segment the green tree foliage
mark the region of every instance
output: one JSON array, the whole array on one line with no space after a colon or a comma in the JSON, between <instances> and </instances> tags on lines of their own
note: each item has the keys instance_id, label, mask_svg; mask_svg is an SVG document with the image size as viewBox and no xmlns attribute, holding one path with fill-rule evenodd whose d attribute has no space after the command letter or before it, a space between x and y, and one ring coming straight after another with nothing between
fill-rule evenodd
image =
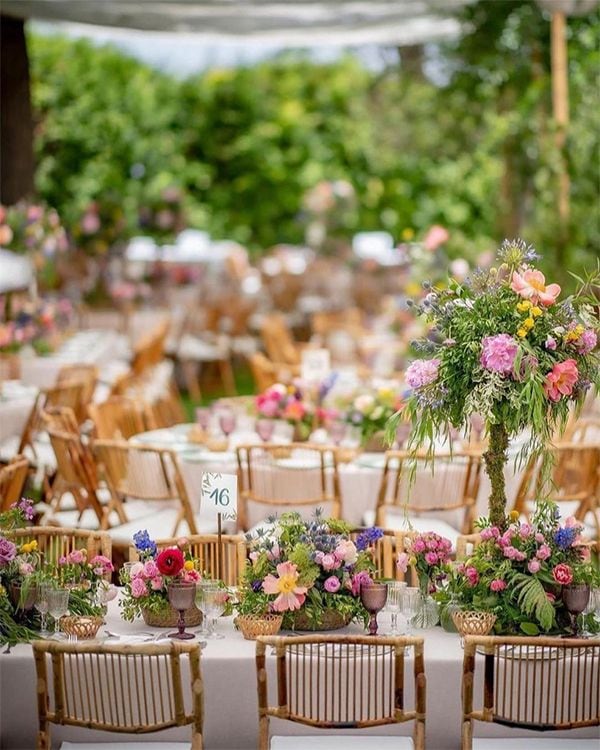
<instances>
[{"instance_id":1,"label":"green tree foliage","mask_svg":"<svg viewBox=\"0 0 600 750\"><path fill-rule=\"evenodd\" d=\"M359 229L388 229L398 240L406 228L421 233L433 223L441 223L451 230L450 255L475 255L496 246L500 237L519 233L539 245L550 271L581 268L594 260L600 239L600 209L598 205L598 140L600 113L597 79L600 57L596 41L600 24L597 14L569 20L571 126L567 150L572 182L572 215L569 247L559 256L555 194L556 176L560 165L551 118L549 20L532 0L482 0L464 10L465 34L455 44L428 48L428 56L446 77L444 83L434 82L395 59L382 71L369 71L350 55L329 64L318 64L302 53L289 53L251 67L212 70L179 82L113 50L58 38L30 37L36 119L37 185L42 198L58 208L67 225L77 220L89 202L109 196L122 202L129 232L136 231L139 208L156 202L166 187L183 187L189 223L221 237L232 237L258 251L277 242L297 242L303 240L302 201L304 193L321 179L346 179L355 186L358 206L344 227L348 235Z\"/></svg>"}]
</instances>

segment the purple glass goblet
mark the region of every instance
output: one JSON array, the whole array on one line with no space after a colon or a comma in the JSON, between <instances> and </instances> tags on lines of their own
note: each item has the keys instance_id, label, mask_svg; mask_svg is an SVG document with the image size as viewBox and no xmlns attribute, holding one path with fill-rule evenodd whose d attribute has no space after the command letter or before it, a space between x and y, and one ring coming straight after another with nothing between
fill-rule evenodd
<instances>
[{"instance_id":1,"label":"purple glass goblet","mask_svg":"<svg viewBox=\"0 0 600 750\"><path fill-rule=\"evenodd\" d=\"M236 415L231 411L223 411L219 416L219 424L223 434L227 437L234 431L236 427L237 421Z\"/></svg>"},{"instance_id":2,"label":"purple glass goblet","mask_svg":"<svg viewBox=\"0 0 600 750\"><path fill-rule=\"evenodd\" d=\"M273 420L261 418L256 421L255 429L258 435L262 441L266 443L271 439L274 432L275 427L275 423Z\"/></svg>"},{"instance_id":3,"label":"purple glass goblet","mask_svg":"<svg viewBox=\"0 0 600 750\"><path fill-rule=\"evenodd\" d=\"M369 635L377 635L378 628L377 619L378 612L382 610L386 603L388 590L386 583L361 584L360 594L362 603L370 616L369 627Z\"/></svg>"},{"instance_id":4,"label":"purple glass goblet","mask_svg":"<svg viewBox=\"0 0 600 750\"><path fill-rule=\"evenodd\" d=\"M208 407L199 407L195 409L196 420L200 427L205 431L209 430L211 415L211 409Z\"/></svg>"},{"instance_id":5,"label":"purple glass goblet","mask_svg":"<svg viewBox=\"0 0 600 750\"><path fill-rule=\"evenodd\" d=\"M192 607L194 603L196 588L195 582L178 581L172 582L168 585L168 600L172 607L178 611L179 617L177 625L178 630L167 635L171 638L185 640L194 638L193 634L185 631L185 611Z\"/></svg>"},{"instance_id":6,"label":"purple glass goblet","mask_svg":"<svg viewBox=\"0 0 600 750\"><path fill-rule=\"evenodd\" d=\"M328 433L334 445L339 446L343 439L346 433L346 424L340 420L332 420L328 425Z\"/></svg>"}]
</instances>

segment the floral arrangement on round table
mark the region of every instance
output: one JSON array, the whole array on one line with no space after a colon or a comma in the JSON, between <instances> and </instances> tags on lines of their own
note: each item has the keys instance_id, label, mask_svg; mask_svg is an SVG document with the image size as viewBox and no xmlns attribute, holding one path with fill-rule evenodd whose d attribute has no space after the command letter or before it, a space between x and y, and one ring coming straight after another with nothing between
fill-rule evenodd
<instances>
[{"instance_id":1,"label":"floral arrangement on round table","mask_svg":"<svg viewBox=\"0 0 600 750\"><path fill-rule=\"evenodd\" d=\"M264 419L282 420L287 422L294 427L298 438L303 440L307 439L313 428L315 420L315 406L305 398L302 389L297 385L285 385L277 382L255 398L255 405L257 416Z\"/></svg>"},{"instance_id":2,"label":"floral arrangement on round table","mask_svg":"<svg viewBox=\"0 0 600 750\"><path fill-rule=\"evenodd\" d=\"M371 576L374 566L369 548L382 533L380 529L371 529L358 536L355 543L349 538L349 526L344 521L323 518L319 511L311 521L305 521L298 513L290 512L270 521L268 528L258 530L255 537L249 536L250 552L246 570L239 588L237 602L234 606L240 615L264 616L275 613L283 614L283 628L288 629L320 630L340 627L354 620L368 621L368 615L360 600L360 586L372 582Z\"/></svg>"},{"instance_id":3,"label":"floral arrangement on round table","mask_svg":"<svg viewBox=\"0 0 600 750\"><path fill-rule=\"evenodd\" d=\"M54 300L29 300L24 303L17 304L8 295L5 301L3 314L0 312L0 353L13 354L19 352L24 346L30 346L39 354L46 354L53 350L62 331L69 327L72 321L73 307L70 301L65 298Z\"/></svg>"},{"instance_id":4,"label":"floral arrangement on round table","mask_svg":"<svg viewBox=\"0 0 600 750\"><path fill-rule=\"evenodd\" d=\"M481 541L462 564L446 567L447 578L443 587L439 587L436 597L444 607L450 602L465 610L490 612L496 615L495 632L500 633L533 635L571 632L571 619L565 593L573 586L600 586L600 572L590 559L590 550L581 540L583 527L574 517L567 518L564 525L559 524L559 511L554 503L540 501L530 523L520 522L516 511L512 521L504 531L487 520L482 520L480 528ZM595 631L600 630L600 624L596 624ZM589 624L593 626L593 616Z\"/></svg>"},{"instance_id":5,"label":"floral arrangement on round table","mask_svg":"<svg viewBox=\"0 0 600 750\"><path fill-rule=\"evenodd\" d=\"M116 589L109 584L108 577L113 570L112 561L102 555L97 555L89 559L86 549L75 550L57 560L40 553L36 539L18 544L0 533L0 644L12 644L29 641L37 637L40 629L40 618L33 608L38 586L45 585L69 589L69 610L72 615L95 616L102 614L104 605L117 595ZM25 527L33 518L33 501L24 498L0 515L0 527L5 533L17 528Z\"/></svg>"},{"instance_id":6,"label":"floral arrangement on round table","mask_svg":"<svg viewBox=\"0 0 600 750\"><path fill-rule=\"evenodd\" d=\"M362 445L368 444L371 439L379 433L383 433L390 418L401 408L402 399L391 387L381 387L367 392L363 392L353 396L349 403L344 408L346 422L350 425L359 429Z\"/></svg>"},{"instance_id":7,"label":"floral arrangement on round table","mask_svg":"<svg viewBox=\"0 0 600 750\"><path fill-rule=\"evenodd\" d=\"M592 300L585 297L585 288L598 282L595 277L587 280L575 295L559 301L561 289L557 283L547 284L544 275L532 265L537 256L533 249L520 240L504 242L498 254L499 267L479 271L462 284L451 279L447 289L440 291L431 290L416 308L434 326L429 338L412 344L424 357L413 362L406 370L406 383L413 390L402 411L413 423L408 447L415 451L427 444L434 454L434 441L439 433L448 435L452 428L468 431L472 415L481 415L486 425L488 445L484 458L491 485L489 505L490 523L503 532L507 527L504 470L510 438L528 431L529 437L520 457L542 454L558 428L564 428L573 405L581 405L590 386L600 387L600 357L597 346L598 322L593 313ZM388 424L388 439L391 444L400 417L399 413Z\"/></svg>"}]
</instances>

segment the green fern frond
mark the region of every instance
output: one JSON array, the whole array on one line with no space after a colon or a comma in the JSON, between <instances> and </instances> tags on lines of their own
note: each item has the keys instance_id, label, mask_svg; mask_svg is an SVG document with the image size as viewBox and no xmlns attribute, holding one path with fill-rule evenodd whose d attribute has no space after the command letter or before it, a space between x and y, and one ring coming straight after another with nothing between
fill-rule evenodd
<instances>
[{"instance_id":1,"label":"green fern frond","mask_svg":"<svg viewBox=\"0 0 600 750\"><path fill-rule=\"evenodd\" d=\"M527 616L534 616L537 620L542 628L547 631L552 627L555 617L554 607L547 597L541 581L534 577L523 574L518 574L513 578L514 588L514 595L522 612Z\"/></svg>"}]
</instances>

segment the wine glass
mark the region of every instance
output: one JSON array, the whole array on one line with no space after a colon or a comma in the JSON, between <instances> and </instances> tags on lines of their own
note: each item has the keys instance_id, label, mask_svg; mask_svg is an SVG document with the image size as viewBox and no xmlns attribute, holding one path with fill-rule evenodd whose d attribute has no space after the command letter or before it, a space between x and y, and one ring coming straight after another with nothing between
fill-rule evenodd
<instances>
[{"instance_id":1,"label":"wine glass","mask_svg":"<svg viewBox=\"0 0 600 750\"><path fill-rule=\"evenodd\" d=\"M362 584L360 590L361 602L370 615L370 619L368 627L369 635L376 635L378 629L377 618L377 614L386 604L388 589L387 584L383 583L373 583L369 584Z\"/></svg>"},{"instance_id":2,"label":"wine glass","mask_svg":"<svg viewBox=\"0 0 600 750\"><path fill-rule=\"evenodd\" d=\"M185 611L193 605L195 594L195 583L190 581L176 581L169 583L167 590L168 592L168 600L172 607L178 611L179 617L177 625L178 630L167 635L171 638L185 640L194 638L194 634L185 631Z\"/></svg>"},{"instance_id":3,"label":"wine glass","mask_svg":"<svg viewBox=\"0 0 600 750\"><path fill-rule=\"evenodd\" d=\"M328 433L332 441L336 447L340 445L342 441L345 436L347 427L343 421L339 420L331 420L328 425Z\"/></svg>"},{"instance_id":4,"label":"wine glass","mask_svg":"<svg viewBox=\"0 0 600 750\"><path fill-rule=\"evenodd\" d=\"M402 605L402 593L407 585L404 581L393 581L388 583L388 592L386 608L391 612L391 635L398 635L398 614L400 613Z\"/></svg>"},{"instance_id":5,"label":"wine glass","mask_svg":"<svg viewBox=\"0 0 600 750\"><path fill-rule=\"evenodd\" d=\"M407 628L406 635L410 635L411 631L412 619L416 614L421 604L421 593L419 587L405 587L402 592L401 599L401 610L407 621Z\"/></svg>"},{"instance_id":6,"label":"wine glass","mask_svg":"<svg viewBox=\"0 0 600 750\"><path fill-rule=\"evenodd\" d=\"M207 617L208 625L206 637L213 639L223 639L224 635L215 631L216 619L221 616L225 608L227 599L227 592L222 589L217 585L212 585L203 589L203 593L204 607L203 611Z\"/></svg>"},{"instance_id":7,"label":"wine glass","mask_svg":"<svg viewBox=\"0 0 600 750\"><path fill-rule=\"evenodd\" d=\"M52 588L47 591L48 607L48 611L54 620L54 637L58 638L60 637L59 628L59 622L61 617L67 614L68 610L69 596L69 589L63 588Z\"/></svg>"},{"instance_id":8,"label":"wine glass","mask_svg":"<svg viewBox=\"0 0 600 750\"><path fill-rule=\"evenodd\" d=\"M49 611L48 592L51 587L47 584L42 583L38 585L36 598L34 606L39 613L41 618L41 625L40 636L46 638L50 634L47 628L47 615Z\"/></svg>"},{"instance_id":9,"label":"wine glass","mask_svg":"<svg viewBox=\"0 0 600 750\"><path fill-rule=\"evenodd\" d=\"M578 622L578 616L585 610L589 603L591 591L589 586L579 585L573 586L564 586L562 590L562 598L570 617L574 638L580 637Z\"/></svg>"},{"instance_id":10,"label":"wine glass","mask_svg":"<svg viewBox=\"0 0 600 750\"><path fill-rule=\"evenodd\" d=\"M210 425L211 413L211 409L208 407L198 407L195 411L196 420L199 426L206 432L208 431Z\"/></svg>"},{"instance_id":11,"label":"wine glass","mask_svg":"<svg viewBox=\"0 0 600 750\"><path fill-rule=\"evenodd\" d=\"M409 436L411 428L410 425L405 422L402 422L398 424L396 431L396 442L399 448L403 448L405 443Z\"/></svg>"},{"instance_id":12,"label":"wine glass","mask_svg":"<svg viewBox=\"0 0 600 750\"><path fill-rule=\"evenodd\" d=\"M275 423L272 419L261 418L256 421L255 428L258 435L263 442L266 443L271 439L275 428Z\"/></svg>"},{"instance_id":13,"label":"wine glass","mask_svg":"<svg viewBox=\"0 0 600 750\"><path fill-rule=\"evenodd\" d=\"M222 411L219 417L219 424L222 431L226 438L235 430L237 421L236 415L230 410Z\"/></svg>"}]
</instances>

